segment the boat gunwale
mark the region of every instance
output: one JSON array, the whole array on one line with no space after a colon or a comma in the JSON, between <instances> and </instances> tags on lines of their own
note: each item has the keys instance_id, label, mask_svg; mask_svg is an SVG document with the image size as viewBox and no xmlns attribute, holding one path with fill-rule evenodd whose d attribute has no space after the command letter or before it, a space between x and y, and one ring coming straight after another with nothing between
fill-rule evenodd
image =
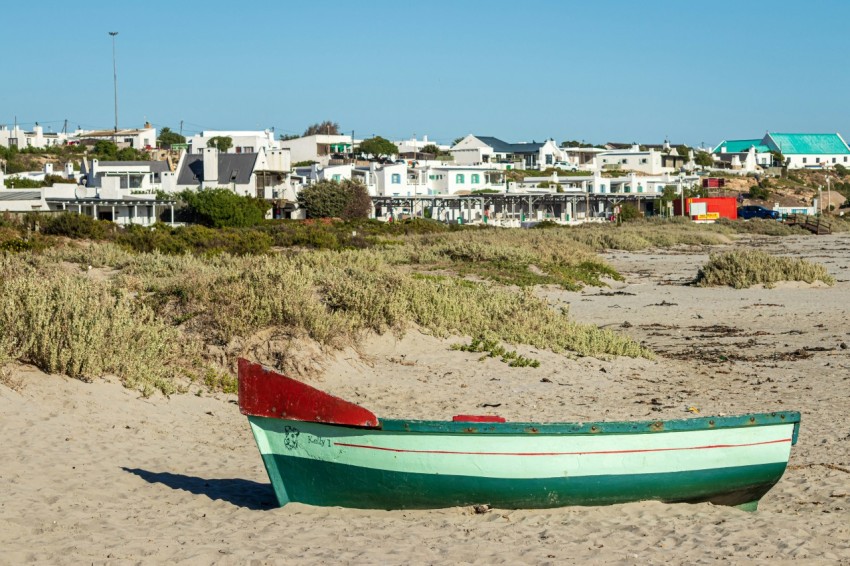
<instances>
[{"instance_id":1,"label":"boat gunwale","mask_svg":"<svg viewBox=\"0 0 850 566\"><path fill-rule=\"evenodd\" d=\"M517 434L552 435L643 434L725 429L790 424L794 425L792 444L796 444L800 420L800 413L792 411L765 413L752 413L728 416L712 416L682 419L643 421L554 422L550 423L526 422L484 423L424 420L394 419L380 419L380 430L388 432L436 433Z\"/></svg>"},{"instance_id":2,"label":"boat gunwale","mask_svg":"<svg viewBox=\"0 0 850 566\"><path fill-rule=\"evenodd\" d=\"M550 423L528 422L485 423L473 422L399 419L379 419L378 427L362 427L316 422L318 425L364 431L436 434L484 434L507 435L592 435L621 434L648 434L718 430L759 426L793 425L792 445L797 443L801 413L793 411L766 413L753 413L729 416L712 416L682 419L643 421L554 422ZM291 420L272 417L259 417L275 420Z\"/></svg>"}]
</instances>

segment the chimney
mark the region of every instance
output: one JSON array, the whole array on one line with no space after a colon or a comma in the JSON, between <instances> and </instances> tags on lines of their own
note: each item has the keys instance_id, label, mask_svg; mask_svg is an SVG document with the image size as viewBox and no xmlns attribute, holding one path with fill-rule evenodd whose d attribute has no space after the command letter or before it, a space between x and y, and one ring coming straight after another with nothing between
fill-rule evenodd
<instances>
[{"instance_id":1,"label":"chimney","mask_svg":"<svg viewBox=\"0 0 850 566\"><path fill-rule=\"evenodd\" d=\"M51 163L45 163L44 168L44 173L47 175L51 175L54 173L53 164Z\"/></svg>"},{"instance_id":2,"label":"chimney","mask_svg":"<svg viewBox=\"0 0 850 566\"><path fill-rule=\"evenodd\" d=\"M144 125L144 129L149 129L153 126L148 122L146 121Z\"/></svg>"},{"instance_id":3,"label":"chimney","mask_svg":"<svg viewBox=\"0 0 850 566\"><path fill-rule=\"evenodd\" d=\"M64 167L64 171L65 175L66 178L71 179L75 178L74 172L73 163L69 162L67 162Z\"/></svg>"},{"instance_id":4,"label":"chimney","mask_svg":"<svg viewBox=\"0 0 850 566\"><path fill-rule=\"evenodd\" d=\"M213 187L218 186L219 182L218 175L218 152L217 148L204 148L203 153L203 187Z\"/></svg>"}]
</instances>

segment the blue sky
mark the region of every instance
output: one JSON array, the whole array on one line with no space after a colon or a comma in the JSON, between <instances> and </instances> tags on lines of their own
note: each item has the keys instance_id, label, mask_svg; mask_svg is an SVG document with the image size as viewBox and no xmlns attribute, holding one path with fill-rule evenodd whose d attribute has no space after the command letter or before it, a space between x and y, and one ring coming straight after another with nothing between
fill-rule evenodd
<instances>
[{"instance_id":1,"label":"blue sky","mask_svg":"<svg viewBox=\"0 0 850 566\"><path fill-rule=\"evenodd\" d=\"M540 1L347 2L119 1L9 2L0 7L5 49L0 64L0 123L40 123L57 131L67 117L71 127L108 128L113 124L112 57L110 31L118 31L119 126L139 126L146 120L176 130L183 119L185 134L204 129L274 129L279 133L301 133L308 124L330 118L359 138L377 134L393 139L425 134L443 144L468 133L497 136L509 141L582 139L596 144L607 141L676 142L713 145L725 138L760 137L765 131L850 133L847 24L850 20L850 2L839 0L800 3L781 0L736 2Z\"/></svg>"}]
</instances>

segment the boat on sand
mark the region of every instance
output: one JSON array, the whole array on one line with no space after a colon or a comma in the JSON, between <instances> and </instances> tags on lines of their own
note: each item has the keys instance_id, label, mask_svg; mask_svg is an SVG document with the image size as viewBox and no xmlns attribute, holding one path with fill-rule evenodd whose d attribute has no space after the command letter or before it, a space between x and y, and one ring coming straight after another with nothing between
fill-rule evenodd
<instances>
[{"instance_id":1,"label":"boat on sand","mask_svg":"<svg viewBox=\"0 0 850 566\"><path fill-rule=\"evenodd\" d=\"M647 500L670 502L708 502L755 511L760 498L782 477L799 431L800 413L783 412L651 421L547 423L508 422L497 416L458 415L452 421L382 420L366 409L241 358L239 362L239 407L247 417L280 506L295 501L311 505L387 509L421 509L484 504L504 509L557 507L573 505L602 505Z\"/></svg>"}]
</instances>

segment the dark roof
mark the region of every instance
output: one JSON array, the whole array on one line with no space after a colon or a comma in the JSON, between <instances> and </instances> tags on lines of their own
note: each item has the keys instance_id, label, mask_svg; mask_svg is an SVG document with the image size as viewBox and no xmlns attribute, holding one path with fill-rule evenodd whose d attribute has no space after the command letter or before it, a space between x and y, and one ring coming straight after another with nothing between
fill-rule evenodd
<instances>
[{"instance_id":1,"label":"dark roof","mask_svg":"<svg viewBox=\"0 0 850 566\"><path fill-rule=\"evenodd\" d=\"M230 154L226 153L218 153L218 183L224 186L234 183L238 185L244 185L249 183L251 174L253 173L256 160L258 154L254 153ZM178 175L177 185L199 185L204 181L203 168L203 154L187 154Z\"/></svg>"},{"instance_id":2,"label":"dark roof","mask_svg":"<svg viewBox=\"0 0 850 566\"><path fill-rule=\"evenodd\" d=\"M16 190L0 191L0 200L5 201L30 200L39 200L41 197L41 191L33 191L16 189Z\"/></svg>"},{"instance_id":3,"label":"dark roof","mask_svg":"<svg viewBox=\"0 0 850 566\"><path fill-rule=\"evenodd\" d=\"M152 173L170 172L170 169L166 161L98 161L99 166L131 166L148 165Z\"/></svg>"},{"instance_id":4,"label":"dark roof","mask_svg":"<svg viewBox=\"0 0 850 566\"><path fill-rule=\"evenodd\" d=\"M495 152L500 153L522 154L527 153L537 153L544 143L508 143L494 137L486 136L481 136L475 135L476 138L491 147Z\"/></svg>"}]
</instances>

